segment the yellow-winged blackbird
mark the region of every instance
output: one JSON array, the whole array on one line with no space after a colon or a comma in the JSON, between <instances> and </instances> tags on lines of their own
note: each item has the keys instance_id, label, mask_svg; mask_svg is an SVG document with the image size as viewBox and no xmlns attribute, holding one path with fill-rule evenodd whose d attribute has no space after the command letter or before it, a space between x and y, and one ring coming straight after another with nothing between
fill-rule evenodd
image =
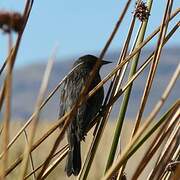
<instances>
[{"instance_id":1,"label":"yellow-winged blackbird","mask_svg":"<svg viewBox=\"0 0 180 180\"><path fill-rule=\"evenodd\" d=\"M104 91L102 87L91 97L84 103L79 107L76 114L69 125L67 129L67 138L69 146L69 150L66 164L65 169L67 176L71 176L73 173L76 177L78 175L81 168L81 158L80 141L84 139L86 134L86 130L93 118L99 111L101 107L104 96ZM74 70L67 78L64 83L61 91L60 104L60 110L59 117L62 117L65 113L71 109L78 99L83 86L85 86L87 81L89 80L89 76L94 66L98 60L98 58L92 55L86 55L81 57L75 62L73 66ZM101 80L100 76L99 71L102 66L111 62L102 60L98 69L89 87L88 92L94 88Z\"/></svg>"}]
</instances>

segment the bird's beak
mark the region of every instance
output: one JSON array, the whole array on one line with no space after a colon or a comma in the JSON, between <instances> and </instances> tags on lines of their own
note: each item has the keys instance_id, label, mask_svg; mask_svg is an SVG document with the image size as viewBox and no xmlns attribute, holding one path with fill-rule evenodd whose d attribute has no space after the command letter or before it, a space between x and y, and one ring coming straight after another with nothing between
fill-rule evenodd
<instances>
[{"instance_id":1,"label":"bird's beak","mask_svg":"<svg viewBox=\"0 0 180 180\"><path fill-rule=\"evenodd\" d=\"M110 61L102 60L102 65L108 64L113 62Z\"/></svg>"}]
</instances>

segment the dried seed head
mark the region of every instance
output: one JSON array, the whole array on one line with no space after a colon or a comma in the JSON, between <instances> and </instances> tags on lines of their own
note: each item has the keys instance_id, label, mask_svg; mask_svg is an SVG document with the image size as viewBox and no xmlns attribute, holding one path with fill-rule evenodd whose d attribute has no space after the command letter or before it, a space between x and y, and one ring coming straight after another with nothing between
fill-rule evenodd
<instances>
[{"instance_id":1,"label":"dried seed head","mask_svg":"<svg viewBox=\"0 0 180 180\"><path fill-rule=\"evenodd\" d=\"M171 172L176 170L177 166L180 165L180 161L175 161L171 160L169 164L167 164L165 171L171 171Z\"/></svg>"},{"instance_id":2,"label":"dried seed head","mask_svg":"<svg viewBox=\"0 0 180 180\"><path fill-rule=\"evenodd\" d=\"M144 21L147 20L150 14L148 9L146 5L147 4L142 1L139 1L137 2L136 3L135 15L140 21Z\"/></svg>"},{"instance_id":3,"label":"dried seed head","mask_svg":"<svg viewBox=\"0 0 180 180\"><path fill-rule=\"evenodd\" d=\"M0 14L0 28L6 33L10 33L8 32L12 31L19 33L20 32L23 25L23 18L21 14L16 12L5 12L1 11Z\"/></svg>"}]
</instances>

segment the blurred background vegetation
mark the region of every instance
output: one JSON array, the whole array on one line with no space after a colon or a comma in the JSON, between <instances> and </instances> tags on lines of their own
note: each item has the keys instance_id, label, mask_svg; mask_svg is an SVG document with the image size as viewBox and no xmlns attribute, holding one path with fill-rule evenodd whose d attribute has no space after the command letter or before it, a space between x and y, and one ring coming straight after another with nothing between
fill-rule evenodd
<instances>
[{"instance_id":1,"label":"blurred background vegetation","mask_svg":"<svg viewBox=\"0 0 180 180\"><path fill-rule=\"evenodd\" d=\"M70 70L74 61L79 57L85 54L93 54L114 62L109 66L105 67L101 72L107 101L104 102L105 112L95 133L91 130L82 146L83 167L78 179L117 179L122 180L123 173L129 179L178 180L179 172L180 145L179 140L180 135L178 118L180 111L179 89L180 83L179 79L180 69L179 60L180 54L179 39L180 35L179 28L180 3L178 0L156 1L149 0L143 1L128 0L107 2L94 0L90 2L78 1L63 1L45 2L29 0L16 2L9 0L0 2L0 27L2 31L0 35L1 40L0 47L0 110L0 179L26 179L30 173L29 179L67 179L64 172L64 162L68 149L66 138L63 138L68 124L73 114L69 113L67 118L58 119L60 85ZM66 122L62 129L58 128L62 120ZM146 63L151 64L146 69L142 69ZM141 45L146 41L146 46ZM85 97L79 98L83 101ZM69 179L76 179L74 176Z\"/></svg>"}]
</instances>

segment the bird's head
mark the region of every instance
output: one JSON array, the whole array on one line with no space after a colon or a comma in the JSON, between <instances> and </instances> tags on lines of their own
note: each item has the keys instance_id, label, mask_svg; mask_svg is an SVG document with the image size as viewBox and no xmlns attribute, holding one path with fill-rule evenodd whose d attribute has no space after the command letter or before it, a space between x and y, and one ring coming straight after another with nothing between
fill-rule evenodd
<instances>
[{"instance_id":1,"label":"bird's head","mask_svg":"<svg viewBox=\"0 0 180 180\"><path fill-rule=\"evenodd\" d=\"M103 66L103 65L111 63L110 61L103 60L99 60L96 56L90 55L86 55L81 57L76 61L75 60L74 66L76 66L80 64L87 66L90 68L93 68L94 66L97 62L98 60L100 62L100 66L99 67Z\"/></svg>"}]
</instances>

